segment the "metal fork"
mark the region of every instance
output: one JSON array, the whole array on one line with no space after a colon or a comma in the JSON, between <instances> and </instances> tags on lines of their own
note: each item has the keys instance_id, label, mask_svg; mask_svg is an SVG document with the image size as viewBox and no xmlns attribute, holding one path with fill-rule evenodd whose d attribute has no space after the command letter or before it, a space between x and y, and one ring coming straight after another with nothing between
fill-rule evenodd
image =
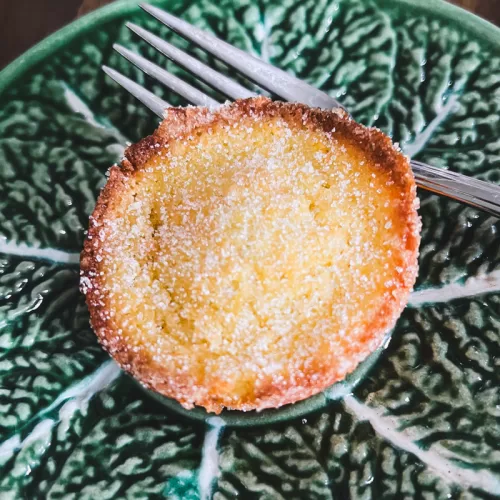
<instances>
[{"instance_id":1,"label":"metal fork","mask_svg":"<svg viewBox=\"0 0 500 500\"><path fill-rule=\"evenodd\" d=\"M172 30L205 50L263 88L286 101L299 102L315 107L330 109L343 106L335 99L327 94L279 69L225 42L154 6L147 4L140 4L141 8ZM500 186L440 168L433 167L417 161L410 161L418 187L422 188L483 210L500 218ZM195 58L146 30L132 23L125 23L128 28L168 58L186 69L219 92L232 99L247 98L257 95L243 86L211 68ZM167 71L121 45L115 44L114 49L140 69L184 98L192 104L211 107L217 107L220 103ZM160 117L170 104L110 67L102 66L103 71Z\"/></svg>"}]
</instances>

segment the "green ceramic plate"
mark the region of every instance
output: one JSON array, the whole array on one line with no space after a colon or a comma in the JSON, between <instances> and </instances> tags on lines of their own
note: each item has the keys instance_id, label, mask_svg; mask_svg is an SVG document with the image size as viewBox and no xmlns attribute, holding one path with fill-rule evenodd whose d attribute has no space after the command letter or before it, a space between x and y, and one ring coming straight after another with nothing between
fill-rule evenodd
<instances>
[{"instance_id":1,"label":"green ceramic plate","mask_svg":"<svg viewBox=\"0 0 500 500\"><path fill-rule=\"evenodd\" d=\"M472 209L421 191L423 226L420 275L416 289L385 350L353 392L327 405L306 402L298 419L291 410L284 421L253 427L228 427L221 418L201 422L175 412L149 397L117 369L101 350L89 326L87 310L78 289L78 259L87 222L108 167L121 156L126 141L134 141L151 132L158 120L103 75L99 66L105 62L164 96L164 91L138 73L111 50L116 40L163 64L163 60L124 29L125 20L134 21L186 48L187 44L168 32L129 2L116 2L60 31L10 65L0 75L0 499L112 498L229 499L236 497L265 499L500 498L500 221ZM500 30L441 1L379 0L217 0L164 0L155 3L339 97L359 121L382 128L412 156L429 163L495 182L500 181Z\"/></svg>"}]
</instances>

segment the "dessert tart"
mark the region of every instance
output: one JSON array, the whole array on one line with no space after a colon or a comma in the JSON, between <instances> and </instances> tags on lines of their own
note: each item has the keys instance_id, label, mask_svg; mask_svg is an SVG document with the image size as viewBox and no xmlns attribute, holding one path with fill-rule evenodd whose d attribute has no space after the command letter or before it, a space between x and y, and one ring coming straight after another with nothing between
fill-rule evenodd
<instances>
[{"instance_id":1,"label":"dessert tart","mask_svg":"<svg viewBox=\"0 0 500 500\"><path fill-rule=\"evenodd\" d=\"M113 166L92 216L81 259L81 287L86 296L93 327L103 346L122 367L148 388L180 402L185 407L201 406L218 414L222 409L259 410L296 402L319 392L343 378L378 347L403 310L416 278L420 223L417 213L416 187L408 160L383 132L358 124L341 110L326 111L260 97L230 103L214 111L203 108L169 108L156 133L129 147L120 166Z\"/></svg>"}]
</instances>

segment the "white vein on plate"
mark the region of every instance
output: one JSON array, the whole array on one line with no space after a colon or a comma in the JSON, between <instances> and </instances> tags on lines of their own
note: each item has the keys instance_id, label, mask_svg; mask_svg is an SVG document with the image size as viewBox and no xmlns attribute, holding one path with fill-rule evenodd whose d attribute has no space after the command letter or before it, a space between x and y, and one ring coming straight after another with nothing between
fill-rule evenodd
<instances>
[{"instance_id":1,"label":"white vein on plate","mask_svg":"<svg viewBox=\"0 0 500 500\"><path fill-rule=\"evenodd\" d=\"M66 101L71 110L82 115L85 120L91 124L95 126L101 128L105 127L97 121L94 114L85 102L65 83L63 83L64 93L64 97Z\"/></svg>"},{"instance_id":2,"label":"white vein on plate","mask_svg":"<svg viewBox=\"0 0 500 500\"><path fill-rule=\"evenodd\" d=\"M271 24L269 20L268 16L264 16L262 22L256 25L256 35L261 41L259 58L268 63L270 63L271 51L271 45L270 40L272 28Z\"/></svg>"},{"instance_id":3,"label":"white vein on plate","mask_svg":"<svg viewBox=\"0 0 500 500\"><path fill-rule=\"evenodd\" d=\"M114 361L110 360L105 362L93 372L61 393L50 405L43 409L31 419L42 417L62 404L59 413L59 418L57 421L51 418L47 418L40 421L26 437L22 442L18 433L0 444L0 460L5 460L12 456L15 452L25 449L34 442L44 439L50 443L51 438L50 434L53 427L60 421L64 433L69 427L71 418L78 411L84 411L92 397L107 387L119 376L121 372L117 364Z\"/></svg>"},{"instance_id":4,"label":"white vein on plate","mask_svg":"<svg viewBox=\"0 0 500 500\"><path fill-rule=\"evenodd\" d=\"M46 248L32 247L22 243L8 242L5 237L0 237L0 253L17 256L30 258L49 261L54 263L73 264L78 265L80 261L80 253L74 252L68 252L61 250L50 248Z\"/></svg>"},{"instance_id":5,"label":"white vein on plate","mask_svg":"<svg viewBox=\"0 0 500 500\"><path fill-rule=\"evenodd\" d=\"M414 455L423 463L446 481L464 486L474 487L490 493L498 493L500 489L500 479L487 469L475 469L460 467L453 461L453 455L447 450L448 456L438 453L434 449L424 450L415 443L415 439L405 431L400 431L397 418L383 415L385 408L380 410L371 408L360 402L354 396L348 396L343 400L346 407L359 421L368 421L376 432L382 437L398 448Z\"/></svg>"},{"instance_id":6,"label":"white vein on plate","mask_svg":"<svg viewBox=\"0 0 500 500\"><path fill-rule=\"evenodd\" d=\"M417 155L425 146L432 136L435 130L444 122L448 115L454 111L456 103L458 99L458 94L453 94L448 99L441 109L432 121L427 124L421 132L417 134L414 140L411 144L405 144L402 148L405 154L411 158Z\"/></svg>"},{"instance_id":7,"label":"white vein on plate","mask_svg":"<svg viewBox=\"0 0 500 500\"><path fill-rule=\"evenodd\" d=\"M101 123L97 119L95 115L88 105L71 89L67 83L63 82L62 83L64 90L64 97L69 108L76 113L80 114L88 123L98 128L107 129L114 132L120 142L119 145L123 147L127 140L123 135L121 131L106 121Z\"/></svg>"},{"instance_id":8,"label":"white vein on plate","mask_svg":"<svg viewBox=\"0 0 500 500\"><path fill-rule=\"evenodd\" d=\"M212 484L214 480L219 474L219 459L218 444L220 436L225 424L223 419L219 417L211 417L207 422L210 426L205 435L202 451L202 457L198 477L198 481L200 500L208 500L211 495Z\"/></svg>"},{"instance_id":9,"label":"white vein on plate","mask_svg":"<svg viewBox=\"0 0 500 500\"><path fill-rule=\"evenodd\" d=\"M463 283L457 282L448 284L441 287L434 287L413 292L410 297L409 304L410 307L417 307L423 304L430 303L442 303L461 298L470 297L482 294L500 291L500 269L487 274L469 278Z\"/></svg>"}]
</instances>

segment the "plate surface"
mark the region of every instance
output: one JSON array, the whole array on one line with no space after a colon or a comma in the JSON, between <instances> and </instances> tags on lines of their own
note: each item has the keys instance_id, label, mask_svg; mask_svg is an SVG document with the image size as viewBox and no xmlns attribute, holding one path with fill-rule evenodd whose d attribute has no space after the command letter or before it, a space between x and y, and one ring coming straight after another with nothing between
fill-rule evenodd
<instances>
[{"instance_id":1,"label":"plate surface","mask_svg":"<svg viewBox=\"0 0 500 500\"><path fill-rule=\"evenodd\" d=\"M85 228L109 166L121 156L125 142L136 140L152 131L158 120L103 75L99 66L105 62L174 102L181 103L145 78L111 50L116 40L163 64L162 58L135 38L122 24L129 19L186 48L187 44L139 11L134 2L117 2L82 19L48 39L0 72L0 499L112 498L231 499L237 496L254 499L489 498L500 496L500 221L472 209L421 191L423 228L418 285L387 346L375 366L350 395L304 417L261 427L226 429L219 418L202 424L173 414L147 396L110 361L97 344L78 285L78 261ZM438 1L381 0L219 0L168 0L155 3L242 48L260 56L339 97L359 121L385 130L414 158L495 182L500 181L500 31L487 23Z\"/></svg>"}]
</instances>

